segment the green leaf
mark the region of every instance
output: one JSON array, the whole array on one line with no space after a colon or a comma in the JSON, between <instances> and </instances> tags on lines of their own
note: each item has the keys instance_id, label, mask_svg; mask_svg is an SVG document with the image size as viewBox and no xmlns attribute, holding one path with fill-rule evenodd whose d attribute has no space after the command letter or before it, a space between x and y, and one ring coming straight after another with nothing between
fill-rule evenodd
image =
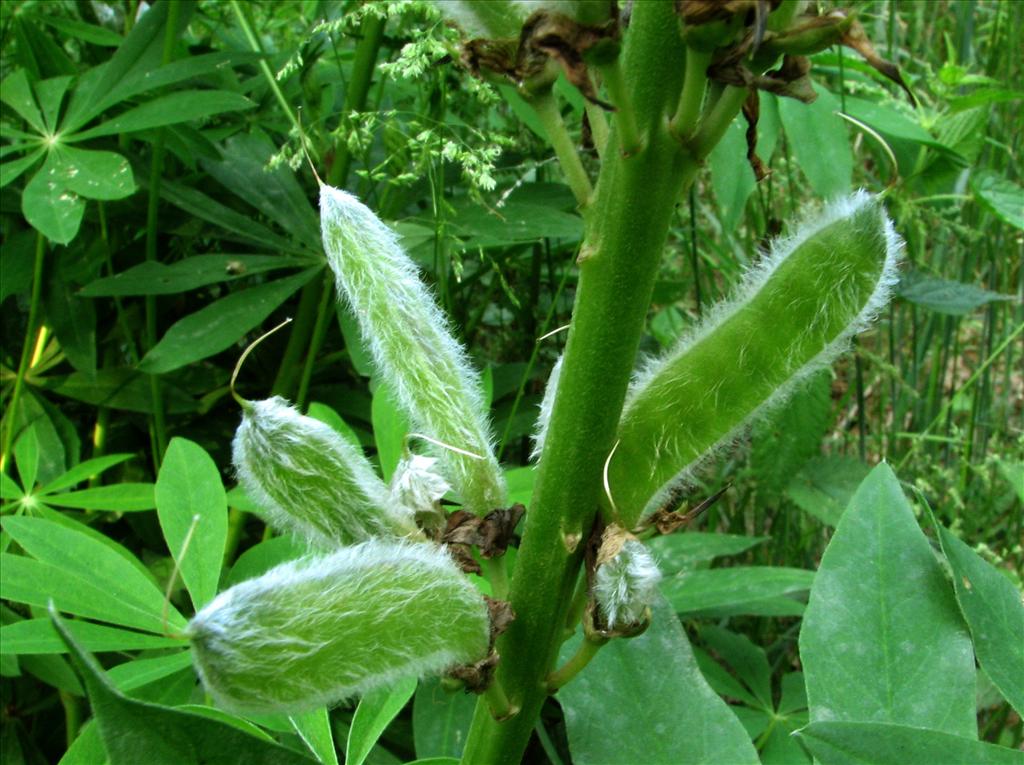
<instances>
[{"instance_id":1,"label":"green leaf","mask_svg":"<svg viewBox=\"0 0 1024 765\"><path fill-rule=\"evenodd\" d=\"M761 604L765 603L769 613L777 613L778 599L785 598L790 605L790 613L801 614L804 606L800 601L786 597L803 593L810 588L814 579L814 572L796 568L753 566L691 571L662 581L661 591L679 614L706 612L740 614L762 614Z\"/></svg>"},{"instance_id":2,"label":"green leaf","mask_svg":"<svg viewBox=\"0 0 1024 765\"><path fill-rule=\"evenodd\" d=\"M55 243L65 245L73 240L79 229L84 213L85 203L79 196L63 187L59 161L56 157L55 153L51 152L41 168L27 183L22 193L21 208L26 220L38 231Z\"/></svg>"},{"instance_id":3,"label":"green leaf","mask_svg":"<svg viewBox=\"0 0 1024 765\"><path fill-rule=\"evenodd\" d=\"M248 549L238 558L225 579L225 587L229 587L260 575L283 562L297 559L308 551L308 546L289 535L283 535L265 540Z\"/></svg>"},{"instance_id":4,"label":"green leaf","mask_svg":"<svg viewBox=\"0 0 1024 765\"><path fill-rule=\"evenodd\" d=\"M86 460L73 467L61 476L45 485L40 490L39 494L51 494L74 486L84 481L98 476L105 471L114 466L132 458L133 454L123 453L106 455Z\"/></svg>"},{"instance_id":5,"label":"green leaf","mask_svg":"<svg viewBox=\"0 0 1024 765\"><path fill-rule=\"evenodd\" d=\"M55 382L51 390L60 395L90 404L146 414L152 414L152 396L149 377L133 369L112 367L98 370L94 375L77 372ZM170 414L179 414L196 410L198 403L187 393L165 379L161 387L165 411Z\"/></svg>"},{"instance_id":6,"label":"green leaf","mask_svg":"<svg viewBox=\"0 0 1024 765\"><path fill-rule=\"evenodd\" d=\"M5 473L0 473L0 499L9 500L15 500L23 498L25 494L15 481L10 476Z\"/></svg>"},{"instance_id":7,"label":"green leaf","mask_svg":"<svg viewBox=\"0 0 1024 765\"><path fill-rule=\"evenodd\" d=\"M116 200L129 196L137 190L130 163L120 154L108 151L86 150L68 146L58 146L53 150L58 162L58 182L67 189L85 198L101 200Z\"/></svg>"},{"instance_id":8,"label":"green leaf","mask_svg":"<svg viewBox=\"0 0 1024 765\"><path fill-rule=\"evenodd\" d=\"M937 730L875 722L820 721L812 723L797 733L822 765L934 765L938 763L969 763L973 765L1024 765L1024 752L1014 750Z\"/></svg>"},{"instance_id":9,"label":"green leaf","mask_svg":"<svg viewBox=\"0 0 1024 765\"><path fill-rule=\"evenodd\" d=\"M328 711L325 706L304 714L290 716L289 720L298 735L322 765L339 765Z\"/></svg>"},{"instance_id":10,"label":"green leaf","mask_svg":"<svg viewBox=\"0 0 1024 765\"><path fill-rule=\"evenodd\" d=\"M738 677L753 693L757 701L765 710L770 711L774 709L771 688L771 668L763 649L753 643L745 636L716 626L705 626L700 629L700 639L731 667Z\"/></svg>"},{"instance_id":11,"label":"green leaf","mask_svg":"<svg viewBox=\"0 0 1024 765\"><path fill-rule=\"evenodd\" d=\"M996 293L971 284L913 273L908 273L901 278L898 290L899 296L915 304L945 315L959 316L968 314L980 307L992 302L1014 300L1013 296Z\"/></svg>"},{"instance_id":12,"label":"green leaf","mask_svg":"<svg viewBox=\"0 0 1024 765\"><path fill-rule=\"evenodd\" d=\"M812 458L794 478L785 491L788 497L799 507L829 526L835 526L856 490L870 471L869 466L854 457L835 455Z\"/></svg>"},{"instance_id":13,"label":"green leaf","mask_svg":"<svg viewBox=\"0 0 1024 765\"><path fill-rule=\"evenodd\" d=\"M68 622L68 628L79 643L92 652L122 651L182 647L183 640L130 631L77 620ZM55 630L49 617L18 621L0 628L0 654L48 654L65 653L68 649Z\"/></svg>"},{"instance_id":14,"label":"green leaf","mask_svg":"<svg viewBox=\"0 0 1024 765\"><path fill-rule=\"evenodd\" d=\"M583 222L580 216L553 208L510 199L499 211L493 211L473 201L456 204L454 216L449 222L453 232L459 236L467 238L466 247L498 247L519 242L529 242L544 238L554 238L578 241L583 235Z\"/></svg>"},{"instance_id":15,"label":"green leaf","mask_svg":"<svg viewBox=\"0 0 1024 765\"><path fill-rule=\"evenodd\" d=\"M29 426L21 435L16 442L14 448L15 463L20 480L25 492L31 494L35 487L40 461L38 437L34 426Z\"/></svg>"},{"instance_id":16,"label":"green leaf","mask_svg":"<svg viewBox=\"0 0 1024 765\"><path fill-rule=\"evenodd\" d=\"M111 765L137 765L141 763L174 763L178 765L198 765L204 763L223 765L307 765L311 760L287 748L242 732L234 726L194 713L134 700L124 696L101 670L93 657L80 648L56 611L51 609L51 615L59 632L67 643L76 668L83 680Z\"/></svg>"},{"instance_id":17,"label":"green leaf","mask_svg":"<svg viewBox=\"0 0 1024 765\"><path fill-rule=\"evenodd\" d=\"M170 327L155 347L149 351L138 367L141 371L151 374L161 374L213 355L231 346L247 332L257 326L291 295L314 277L320 270L313 268L290 277L233 293L180 320Z\"/></svg>"},{"instance_id":18,"label":"green leaf","mask_svg":"<svg viewBox=\"0 0 1024 765\"><path fill-rule=\"evenodd\" d=\"M176 437L171 440L157 478L155 494L158 517L169 549L177 564L196 611L202 608L216 595L225 548L228 526L226 497L219 471L212 459L202 447L187 439Z\"/></svg>"},{"instance_id":19,"label":"green leaf","mask_svg":"<svg viewBox=\"0 0 1024 765\"><path fill-rule=\"evenodd\" d=\"M154 485L147 483L122 483L45 496L45 503L56 506L86 510L99 510L119 512L131 512L151 510L157 506L154 497Z\"/></svg>"},{"instance_id":20,"label":"green leaf","mask_svg":"<svg viewBox=\"0 0 1024 765\"><path fill-rule=\"evenodd\" d=\"M758 537L700 532L688 532L655 537L646 543L657 561L660 569L667 576L672 576L684 570L692 569L699 563L709 561L720 556L736 555L768 540L767 536Z\"/></svg>"},{"instance_id":21,"label":"green leaf","mask_svg":"<svg viewBox=\"0 0 1024 765\"><path fill-rule=\"evenodd\" d=\"M376 387L373 392L372 407L372 419L375 442L381 467L381 473L385 482L389 482L400 460L406 437L410 431L409 422L396 403L397 398L390 385L382 379L378 378Z\"/></svg>"},{"instance_id":22,"label":"green leaf","mask_svg":"<svg viewBox=\"0 0 1024 765\"><path fill-rule=\"evenodd\" d=\"M45 24L55 29L64 36L81 40L85 42L104 47L117 47L123 42L123 38L116 32L110 29L71 18L58 17L47 13L39 13L32 16L33 21Z\"/></svg>"},{"instance_id":23,"label":"green leaf","mask_svg":"<svg viewBox=\"0 0 1024 765\"><path fill-rule=\"evenodd\" d=\"M119 691L126 692L163 679L192 666L191 654L188 650L184 650L152 658L139 658L119 665L108 670L107 674L110 680Z\"/></svg>"},{"instance_id":24,"label":"green leaf","mask_svg":"<svg viewBox=\"0 0 1024 765\"><path fill-rule=\"evenodd\" d=\"M763 503L776 503L789 481L811 458L819 453L822 439L832 421L831 374L827 369L815 374L802 384L782 406L755 425L752 435L751 464L757 476L759 500Z\"/></svg>"},{"instance_id":25,"label":"green leaf","mask_svg":"<svg viewBox=\"0 0 1024 765\"><path fill-rule=\"evenodd\" d=\"M355 447L362 449L362 446L358 437L352 429L342 418L336 411L327 405L319 402L312 402L308 408L307 415L312 418L316 419L330 426L347 440Z\"/></svg>"},{"instance_id":26,"label":"green leaf","mask_svg":"<svg viewBox=\"0 0 1024 765\"><path fill-rule=\"evenodd\" d=\"M277 256L224 254L220 255L199 255L185 258L169 265L154 261L146 261L118 274L96 280L82 288L78 294L84 297L97 297L176 294L216 283L232 281L242 278L275 270L315 265L313 261L291 257Z\"/></svg>"},{"instance_id":27,"label":"green leaf","mask_svg":"<svg viewBox=\"0 0 1024 765\"><path fill-rule=\"evenodd\" d=\"M815 84L818 97L812 104L804 104L788 98L779 98L779 112L787 137L792 160L807 178L811 187L819 197L830 198L850 192L852 181L853 161L846 122L836 114L840 109L840 103L834 95Z\"/></svg>"},{"instance_id":28,"label":"green leaf","mask_svg":"<svg viewBox=\"0 0 1024 765\"><path fill-rule=\"evenodd\" d=\"M873 469L855 494L823 556L811 593L800 636L800 654L806 681L812 721L874 721L934 728L974 738L977 734L975 711L975 668L969 637L961 623L950 587L890 467L884 463Z\"/></svg>"},{"instance_id":29,"label":"green leaf","mask_svg":"<svg viewBox=\"0 0 1024 765\"><path fill-rule=\"evenodd\" d=\"M164 612L166 608L168 628L178 630L184 628L184 620L174 608L166 605L163 593L131 564L108 546L73 528L42 518L8 516L3 519L3 527L36 561L14 556L5 556L4 585L12 587L12 594L2 597L44 607L52 597L59 609L84 616L159 633L165 632Z\"/></svg>"},{"instance_id":30,"label":"green leaf","mask_svg":"<svg viewBox=\"0 0 1024 765\"><path fill-rule=\"evenodd\" d=\"M708 159L711 171L711 182L718 208L722 229L726 231L734 231L743 217L747 200L757 184L750 163L746 160L747 148L745 135L746 123L741 120L733 120L719 143L712 151Z\"/></svg>"},{"instance_id":31,"label":"green leaf","mask_svg":"<svg viewBox=\"0 0 1024 765\"><path fill-rule=\"evenodd\" d=\"M526 466L508 469L504 472L509 491L509 504L520 503L528 506L533 493L534 484L536 479L536 469L531 466Z\"/></svg>"},{"instance_id":32,"label":"green leaf","mask_svg":"<svg viewBox=\"0 0 1024 765\"><path fill-rule=\"evenodd\" d=\"M935 138L923 127L893 107L848 96L845 99L846 113L873 128L884 136L906 141L947 151L952 151Z\"/></svg>"},{"instance_id":33,"label":"green leaf","mask_svg":"<svg viewBox=\"0 0 1024 765\"><path fill-rule=\"evenodd\" d=\"M700 673L685 635L670 606L659 598L652 607L653 620L646 633L628 640L613 640L599 651L585 670L557 693L564 712L569 745L575 765L642 763L646 765L716 763L731 765L760 762L744 728L721 698L710 688ZM562 646L561 661L568 661L580 644L579 634ZM636 714L624 714L624 710L634 710ZM681 720L686 732L681 732Z\"/></svg>"},{"instance_id":34,"label":"green leaf","mask_svg":"<svg viewBox=\"0 0 1024 765\"><path fill-rule=\"evenodd\" d=\"M446 690L438 679L425 679L419 684L414 698L412 720L415 751L418 758L439 757L461 757L473 717L477 697L460 691Z\"/></svg>"},{"instance_id":35,"label":"green leaf","mask_svg":"<svg viewBox=\"0 0 1024 765\"><path fill-rule=\"evenodd\" d=\"M956 598L973 638L974 648L979 664L1002 694L1019 713L1024 713L1024 604L1021 599L1021 594L1007 578L946 529L938 526L942 549L952 569Z\"/></svg>"},{"instance_id":36,"label":"green leaf","mask_svg":"<svg viewBox=\"0 0 1024 765\"><path fill-rule=\"evenodd\" d=\"M362 765L383 732L411 698L416 689L416 678L405 678L393 687L377 689L366 693L361 699L354 715L347 742L345 760L346 765Z\"/></svg>"},{"instance_id":37,"label":"green leaf","mask_svg":"<svg viewBox=\"0 0 1024 765\"><path fill-rule=\"evenodd\" d=\"M1019 185L991 171L983 171L971 176L971 188L981 204L1001 220L1019 229L1024 229L1024 189Z\"/></svg>"},{"instance_id":38,"label":"green leaf","mask_svg":"<svg viewBox=\"0 0 1024 765\"><path fill-rule=\"evenodd\" d=\"M278 146L259 131L237 134L228 140L220 162L202 162L203 168L215 179L276 223L307 249L320 255L322 246L317 214L293 171L285 165L268 171L267 162L278 150Z\"/></svg>"},{"instance_id":39,"label":"green leaf","mask_svg":"<svg viewBox=\"0 0 1024 765\"><path fill-rule=\"evenodd\" d=\"M97 319L95 303L81 299L75 294L76 286L72 270L82 259L81 254L65 249L57 254L57 258L51 261L44 300L47 320L68 360L75 369L90 375L95 373L97 364L97 348L96 333Z\"/></svg>"},{"instance_id":40,"label":"green leaf","mask_svg":"<svg viewBox=\"0 0 1024 765\"><path fill-rule=\"evenodd\" d=\"M19 159L6 162L0 164L0 188L4 187L16 180L23 173L34 165L43 155L46 149L39 147Z\"/></svg>"},{"instance_id":41,"label":"green leaf","mask_svg":"<svg viewBox=\"0 0 1024 765\"><path fill-rule=\"evenodd\" d=\"M80 729L77 736L57 765L108 765L109 761L95 720L90 719Z\"/></svg>"},{"instance_id":42,"label":"green leaf","mask_svg":"<svg viewBox=\"0 0 1024 765\"><path fill-rule=\"evenodd\" d=\"M35 100L26 70L19 69L0 82L0 101L8 105L32 127L40 134L47 134L43 119Z\"/></svg>"},{"instance_id":43,"label":"green leaf","mask_svg":"<svg viewBox=\"0 0 1024 765\"><path fill-rule=\"evenodd\" d=\"M160 611L154 612L151 607L124 602L108 587L106 582L96 583L80 577L69 577L68 572L56 566L23 556L3 553L0 558L0 597L17 602L43 607L52 600L60 610L77 615L163 634L164 626ZM168 629L184 629L185 620L172 608L168 620Z\"/></svg>"},{"instance_id":44,"label":"green leaf","mask_svg":"<svg viewBox=\"0 0 1024 765\"><path fill-rule=\"evenodd\" d=\"M180 90L161 96L129 109L91 129L76 133L65 140L72 141L90 140L101 136L125 134L185 122L202 119L221 113L250 109L255 106L254 102L237 93L221 90Z\"/></svg>"}]
</instances>

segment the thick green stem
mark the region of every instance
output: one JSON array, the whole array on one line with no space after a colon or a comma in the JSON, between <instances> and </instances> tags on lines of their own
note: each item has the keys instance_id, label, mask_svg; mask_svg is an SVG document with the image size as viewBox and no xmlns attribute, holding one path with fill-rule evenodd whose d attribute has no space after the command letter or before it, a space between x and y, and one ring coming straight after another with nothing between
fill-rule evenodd
<instances>
[{"instance_id":1,"label":"thick green stem","mask_svg":"<svg viewBox=\"0 0 1024 765\"><path fill-rule=\"evenodd\" d=\"M37 232L32 284L28 319L22 351L14 382L10 403L6 411L7 426L4 432L3 448L0 454L0 471L5 470L10 463L10 457L17 425L18 409L36 338L36 324L38 320L46 246L46 239L44 235ZM26 491L31 491L32 487L24 487Z\"/></svg>"},{"instance_id":2,"label":"thick green stem","mask_svg":"<svg viewBox=\"0 0 1024 765\"><path fill-rule=\"evenodd\" d=\"M556 98L549 89L529 97L529 102L543 125L568 183L580 207L586 207L590 200L593 192L590 180L583 166L575 146L565 126Z\"/></svg>"},{"instance_id":3,"label":"thick green stem","mask_svg":"<svg viewBox=\"0 0 1024 765\"><path fill-rule=\"evenodd\" d=\"M602 493L601 471L613 444L618 419L632 371L675 201L697 173L697 164L668 133L664 126L682 85L683 52L671 3L637 3L624 52L625 72L637 74L628 81L639 126L650 139L632 155L619 150L622 120L615 120L593 205L587 212L587 239L580 256L579 288L553 412L509 596L517 618L497 644L502 660L497 673L511 704L522 710L508 721L496 722L485 705L478 705L463 757L463 763L519 763L548 692L546 679L557 656L584 549Z\"/></svg>"}]
</instances>

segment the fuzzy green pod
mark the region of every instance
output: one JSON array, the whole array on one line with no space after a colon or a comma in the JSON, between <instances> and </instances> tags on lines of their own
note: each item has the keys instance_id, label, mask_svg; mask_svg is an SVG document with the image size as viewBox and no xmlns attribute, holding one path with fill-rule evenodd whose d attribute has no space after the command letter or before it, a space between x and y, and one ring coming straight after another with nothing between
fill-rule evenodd
<instances>
[{"instance_id":1,"label":"fuzzy green pod","mask_svg":"<svg viewBox=\"0 0 1024 765\"><path fill-rule=\"evenodd\" d=\"M423 434L452 448L437 448L444 475L452 484L468 510L482 514L504 506L507 492L504 477L493 453L480 379L451 333L446 320L417 273L416 266L403 251L394 233L370 210L349 193L322 184L320 200L323 245L341 293L353 308L363 337L370 348L379 371L395 386L400 404Z\"/></svg>"},{"instance_id":2,"label":"fuzzy green pod","mask_svg":"<svg viewBox=\"0 0 1024 765\"><path fill-rule=\"evenodd\" d=\"M309 557L278 566L263 575L223 591L194 617L187 629L197 670L206 689L224 708L245 713L298 713L351 698L404 677L439 673L455 665L478 661L488 655L490 623L487 608L479 593L442 549L426 543L373 540L321 557Z\"/></svg>"},{"instance_id":3,"label":"fuzzy green pod","mask_svg":"<svg viewBox=\"0 0 1024 765\"><path fill-rule=\"evenodd\" d=\"M387 488L362 452L325 423L301 414L280 396L261 401L246 402L241 423L233 441L233 461L239 481L251 498L262 510L271 525L294 532L315 547L328 550L379 536L389 537L418 534L411 510L392 501Z\"/></svg>"},{"instance_id":4,"label":"fuzzy green pod","mask_svg":"<svg viewBox=\"0 0 1024 765\"><path fill-rule=\"evenodd\" d=\"M889 299L903 245L877 198L862 191L829 205L822 214L803 223L793 236L776 242L767 256L748 274L732 299L716 306L702 323L665 356L641 373L628 394L618 429L618 443L607 466L608 503L627 527L675 485L684 481L699 460L731 440L749 421L785 400L799 380L828 365L846 349L853 335L865 328Z\"/></svg>"}]
</instances>

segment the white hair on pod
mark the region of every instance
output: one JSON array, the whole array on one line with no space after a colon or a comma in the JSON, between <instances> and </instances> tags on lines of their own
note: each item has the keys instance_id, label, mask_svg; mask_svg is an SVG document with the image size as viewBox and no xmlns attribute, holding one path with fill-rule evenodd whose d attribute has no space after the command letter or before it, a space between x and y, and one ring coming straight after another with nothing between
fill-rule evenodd
<instances>
[{"instance_id":1,"label":"white hair on pod","mask_svg":"<svg viewBox=\"0 0 1024 765\"><path fill-rule=\"evenodd\" d=\"M241 485L272 526L294 532L315 547L328 550L374 537L416 534L417 529L410 511L391 500L387 489L363 453L327 424L301 414L280 396L249 403L233 441L233 463Z\"/></svg>"},{"instance_id":2,"label":"white hair on pod","mask_svg":"<svg viewBox=\"0 0 1024 765\"><path fill-rule=\"evenodd\" d=\"M612 553L607 561L597 565L593 587L594 598L609 628L613 629L627 627L641 622L654 598L662 575L653 556L643 543L632 537L617 540L618 549ZM618 528L610 525L609 529Z\"/></svg>"},{"instance_id":3,"label":"white hair on pod","mask_svg":"<svg viewBox=\"0 0 1024 765\"><path fill-rule=\"evenodd\" d=\"M552 369L546 385L537 420L533 437L533 445L530 456L531 461L539 459L543 449L551 416L554 406L556 392L564 356L560 355Z\"/></svg>"},{"instance_id":4,"label":"white hair on pod","mask_svg":"<svg viewBox=\"0 0 1024 765\"><path fill-rule=\"evenodd\" d=\"M351 698L410 676L420 677L485 658L489 648L489 615L481 595L440 547L397 540L373 540L320 557L308 557L284 564L222 592L193 618L187 629L196 667L204 686L223 708L252 714L297 713Z\"/></svg>"},{"instance_id":5,"label":"white hair on pod","mask_svg":"<svg viewBox=\"0 0 1024 765\"><path fill-rule=\"evenodd\" d=\"M416 266L403 251L395 234L370 210L349 193L323 184L320 199L323 244L340 292L351 306L380 373L395 387L401 407L409 414L417 429L439 442L470 454L442 448L435 449L445 474L468 509L481 514L505 505L507 490L502 472L494 455L479 376L451 332L447 320L418 276Z\"/></svg>"}]
</instances>

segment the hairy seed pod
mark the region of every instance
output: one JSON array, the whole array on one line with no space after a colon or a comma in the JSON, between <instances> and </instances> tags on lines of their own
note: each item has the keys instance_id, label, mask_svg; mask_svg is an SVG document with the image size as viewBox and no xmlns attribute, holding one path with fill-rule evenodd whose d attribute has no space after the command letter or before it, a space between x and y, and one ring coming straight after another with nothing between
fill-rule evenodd
<instances>
[{"instance_id":1,"label":"hairy seed pod","mask_svg":"<svg viewBox=\"0 0 1024 765\"><path fill-rule=\"evenodd\" d=\"M594 597L608 628L615 630L638 624L644 620L648 608L653 601L662 575L651 553L641 542L616 524L605 527L598 556L593 588Z\"/></svg>"},{"instance_id":2,"label":"hairy seed pod","mask_svg":"<svg viewBox=\"0 0 1024 765\"><path fill-rule=\"evenodd\" d=\"M504 506L507 492L502 473L493 454L480 382L462 349L449 330L446 320L419 277L415 266L402 249L393 233L373 212L348 193L323 184L320 199L323 245L340 291L352 307L380 372L396 389L400 403L418 428L432 439L470 454L442 448L437 451L445 474L468 509L482 514Z\"/></svg>"},{"instance_id":3,"label":"hairy seed pod","mask_svg":"<svg viewBox=\"0 0 1024 765\"><path fill-rule=\"evenodd\" d=\"M890 298L903 245L877 198L862 191L830 205L821 215L802 224L793 236L775 243L770 253L746 277L731 300L717 305L702 323L680 340L676 347L641 373L629 392L618 429L618 443L608 465L609 503L629 528L645 508L656 505L663 494L685 478L699 460L731 440L750 420L785 400L799 380L828 365L846 349L852 336L864 329Z\"/></svg>"},{"instance_id":4,"label":"hairy seed pod","mask_svg":"<svg viewBox=\"0 0 1024 765\"><path fill-rule=\"evenodd\" d=\"M321 557L309 557L283 564L262 575L223 591L194 617L186 631L192 645L195 664L206 690L225 708L246 713L297 713L347 699L407 677L439 673L454 665L475 662L485 657L489 648L489 616L484 600L443 550L427 543L373 540Z\"/></svg>"},{"instance_id":5,"label":"hairy seed pod","mask_svg":"<svg viewBox=\"0 0 1024 765\"><path fill-rule=\"evenodd\" d=\"M251 498L263 511L271 525L292 531L316 547L327 550L379 536L409 535L418 533L410 511L391 501L386 487L362 452L325 423L301 414L280 396L261 401L246 402L242 421L233 440L233 462L240 482Z\"/></svg>"}]
</instances>

